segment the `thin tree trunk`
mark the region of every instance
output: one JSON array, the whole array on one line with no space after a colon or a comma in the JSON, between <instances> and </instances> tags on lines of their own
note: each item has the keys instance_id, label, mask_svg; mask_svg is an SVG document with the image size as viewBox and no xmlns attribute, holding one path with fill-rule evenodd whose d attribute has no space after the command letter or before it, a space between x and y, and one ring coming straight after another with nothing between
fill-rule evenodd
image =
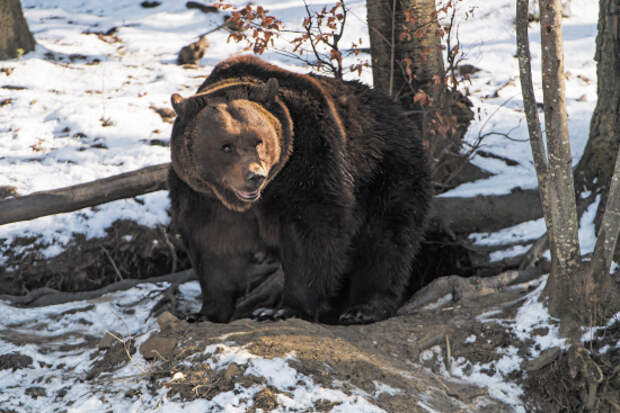
<instances>
[{"instance_id":1,"label":"thin tree trunk","mask_svg":"<svg viewBox=\"0 0 620 413\"><path fill-rule=\"evenodd\" d=\"M539 194L544 211L548 211L552 206L551 195L549 184L549 163L546 154L540 122L538 115L537 107L532 80L531 67L531 55L529 46L528 27L528 13L529 9L528 4L529 0L517 0L516 19L516 29L517 49L520 77L523 99L523 104L530 138L530 142L535 166L537 174ZM551 234L553 223L550 215L546 212L544 214L547 231Z\"/></svg>"},{"instance_id":2,"label":"thin tree trunk","mask_svg":"<svg viewBox=\"0 0 620 413\"><path fill-rule=\"evenodd\" d=\"M547 297L550 314L561 319L561 329L564 336L574 338L578 332L577 328L583 319L583 311L587 306L587 278L582 270L578 236L578 223L565 102L565 93L560 0L540 0L541 17L540 22L541 30L543 101L547 154L541 136L541 131L533 95L530 60L527 31L527 20L528 0L517 0L517 37L521 80L532 149L536 166L545 217L547 223L552 259L552 267L545 291Z\"/></svg>"},{"instance_id":3,"label":"thin tree trunk","mask_svg":"<svg viewBox=\"0 0 620 413\"><path fill-rule=\"evenodd\" d=\"M579 264L580 254L578 239L578 223L573 178L572 163L565 99L564 63L563 52L561 20L562 16L561 12L562 8L560 0L541 0L541 28L543 103L547 141L550 180L555 197L552 201L551 215L554 223L552 231L554 254L558 273L565 274L570 269Z\"/></svg>"},{"instance_id":4,"label":"thin tree trunk","mask_svg":"<svg viewBox=\"0 0 620 413\"><path fill-rule=\"evenodd\" d=\"M578 237L578 223L566 110L561 19L561 0L540 0L541 16L540 24L541 30L543 100L549 164L551 207L548 212L553 223L549 233L552 259L552 270L545 288L550 314L561 319L561 334L575 340L579 333L579 327L584 320L584 311L587 307L586 296L587 279L580 269L580 253Z\"/></svg>"},{"instance_id":5,"label":"thin tree trunk","mask_svg":"<svg viewBox=\"0 0 620 413\"><path fill-rule=\"evenodd\" d=\"M14 58L24 53L34 50L35 42L31 33L23 16L21 5L19 0L0 0L0 60Z\"/></svg>"},{"instance_id":6,"label":"thin tree trunk","mask_svg":"<svg viewBox=\"0 0 620 413\"><path fill-rule=\"evenodd\" d=\"M612 177L602 220L597 239L593 256L598 259L600 255L601 263L601 267L595 271L595 281L601 283L611 281L609 274L614 255L620 228L620 157L617 153L615 163L614 172Z\"/></svg>"},{"instance_id":7,"label":"thin tree trunk","mask_svg":"<svg viewBox=\"0 0 620 413\"><path fill-rule=\"evenodd\" d=\"M596 224L598 228L606 202L608 186L612 176L615 156L620 145L620 5L617 1L599 0L599 16L595 58L597 62L597 103L591 121L589 138L584 153L575 169L575 185L577 193L591 193L592 200L598 195L602 196L597 213Z\"/></svg>"}]
</instances>

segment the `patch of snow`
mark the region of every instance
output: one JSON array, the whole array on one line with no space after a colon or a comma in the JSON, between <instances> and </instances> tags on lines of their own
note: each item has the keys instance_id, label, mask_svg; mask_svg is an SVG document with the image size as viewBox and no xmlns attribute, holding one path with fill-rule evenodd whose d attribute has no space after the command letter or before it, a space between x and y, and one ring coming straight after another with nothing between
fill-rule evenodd
<instances>
[{"instance_id":1,"label":"patch of snow","mask_svg":"<svg viewBox=\"0 0 620 413\"><path fill-rule=\"evenodd\" d=\"M597 195L593 203L588 206L588 207L581 217L578 234L581 251L582 255L593 253L596 241L596 237L594 221L596 216L596 214L600 201L600 195Z\"/></svg>"},{"instance_id":2,"label":"patch of snow","mask_svg":"<svg viewBox=\"0 0 620 413\"><path fill-rule=\"evenodd\" d=\"M492 252L489 256L489 262L495 262L499 261L503 259L514 257L526 253L529 249L531 245L516 245L511 247L510 247L503 250L497 251Z\"/></svg>"},{"instance_id":3,"label":"patch of snow","mask_svg":"<svg viewBox=\"0 0 620 413\"><path fill-rule=\"evenodd\" d=\"M264 377L268 384L279 390L292 395L292 398L281 394L277 397L287 408L301 410L312 408L315 402L322 399L341 403L330 411L344 412L352 411L367 412L384 412L384 410L377 407L363 397L366 393L358 389L356 394L348 395L339 390L325 388L314 382L312 378L297 371L288 365L287 360L292 359L292 355L286 358L275 357L270 359L258 357L239 346L218 344L207 346L204 353L213 355L212 359L208 360L209 365L214 369L220 370L232 363L248 366L244 374Z\"/></svg>"},{"instance_id":4,"label":"patch of snow","mask_svg":"<svg viewBox=\"0 0 620 413\"><path fill-rule=\"evenodd\" d=\"M476 245L485 246L492 246L501 245L516 241L534 240L545 234L546 228L543 217L539 219L527 221L514 226L508 227L493 233L473 233L469 235L469 239Z\"/></svg>"},{"instance_id":5,"label":"patch of snow","mask_svg":"<svg viewBox=\"0 0 620 413\"><path fill-rule=\"evenodd\" d=\"M550 316L547 309L540 300L540 296L546 285L546 278L538 287L527 295L523 304L519 309L515 317L513 331L519 340L524 341L528 338L532 338L537 345L531 351L532 358L536 358L543 350L554 347L566 348L566 340L559 337L559 327L557 321ZM532 335L533 329L547 328L548 332L545 336L536 335Z\"/></svg>"},{"instance_id":6,"label":"patch of snow","mask_svg":"<svg viewBox=\"0 0 620 413\"><path fill-rule=\"evenodd\" d=\"M604 329L609 328L616 323L620 323L620 312L612 316L608 321L605 326L582 327L583 335L582 333L581 342L583 343L588 342L594 340L597 332Z\"/></svg>"},{"instance_id":7,"label":"patch of snow","mask_svg":"<svg viewBox=\"0 0 620 413\"><path fill-rule=\"evenodd\" d=\"M373 379L373 383L375 387L375 392L373 393L373 397L377 397L382 394L385 393L391 396L393 396L402 392L402 390L390 386L384 383L374 380Z\"/></svg>"},{"instance_id":8,"label":"patch of snow","mask_svg":"<svg viewBox=\"0 0 620 413\"><path fill-rule=\"evenodd\" d=\"M437 411L421 401L418 401L417 404L420 408L421 407L427 411L427 412L432 413L441 413Z\"/></svg>"},{"instance_id":9,"label":"patch of snow","mask_svg":"<svg viewBox=\"0 0 620 413\"><path fill-rule=\"evenodd\" d=\"M443 307L447 304L451 302L453 299L453 295L451 294L446 294L435 301L428 304L423 307L424 310L431 310Z\"/></svg>"},{"instance_id":10,"label":"patch of snow","mask_svg":"<svg viewBox=\"0 0 620 413\"><path fill-rule=\"evenodd\" d=\"M455 377L460 378L468 382L482 387L486 387L491 397L504 402L514 407L514 412L525 412L520 399L524 391L517 385L508 381L505 376L514 370L519 368L519 364L520 358L513 355L506 355L498 360L490 363L478 364L474 364L462 357L452 361L450 374ZM492 376L488 373L493 370L495 371ZM469 370L466 374L466 369Z\"/></svg>"},{"instance_id":11,"label":"patch of snow","mask_svg":"<svg viewBox=\"0 0 620 413\"><path fill-rule=\"evenodd\" d=\"M473 334L469 336L464 340L465 345L466 344L470 344L475 342L477 337Z\"/></svg>"}]
</instances>

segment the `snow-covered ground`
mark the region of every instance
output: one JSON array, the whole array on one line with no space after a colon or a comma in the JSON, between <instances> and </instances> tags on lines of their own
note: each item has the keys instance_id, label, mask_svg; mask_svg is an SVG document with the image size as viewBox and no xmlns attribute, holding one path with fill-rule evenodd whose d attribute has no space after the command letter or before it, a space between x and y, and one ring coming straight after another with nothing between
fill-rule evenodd
<instances>
[{"instance_id":1,"label":"snow-covered ground","mask_svg":"<svg viewBox=\"0 0 620 413\"><path fill-rule=\"evenodd\" d=\"M168 140L172 128L152 108L169 108L169 97L174 91L186 96L192 94L217 62L242 50L241 46L226 41L228 34L220 31L208 35L210 45L198 69L175 65L178 50L223 21L221 15L186 9L184 1L165 0L156 8L141 8L139 0L98 1L94 0L22 0L25 16L37 42L36 51L14 60L0 62L0 181L0 186L11 185L23 194L81 183L170 160L169 148L151 143ZM88 370L92 351L76 348L58 360L57 349L38 345L19 346L11 342L8 331L26 334L31 330L64 338L68 344L78 344L83 337L62 336L70 331L96 337L123 324L124 334L144 340L155 324L148 316L151 303L138 306L139 311L129 314L118 313L124 304L137 301L160 286L145 286L114 295L110 302L86 308L86 303L78 302L50 308L18 310L0 302L0 355L17 351L31 357L37 369L0 370L0 406L18 411L53 411L64 408L63 400L24 395L23 383L44 382L49 397L64 387L73 404L68 411L143 411L160 407L165 411L179 411L183 406L165 400L165 394L137 401L123 398L122 382L110 381L107 394L98 393L99 387L75 379ZM462 10L477 7L473 18L459 22L459 39L467 61L482 70L472 76L471 100L480 113L468 130L471 141L488 132L508 133L514 140L493 134L484 139L484 150L518 161L513 167L500 160L477 156L473 162L492 173L492 177L456 188L444 195L463 196L509 192L516 187L531 188L537 186L522 108L514 32L514 0L480 1L466 0L457 3ZM15 237L34 236L46 256L57 255L76 232L99 238L116 219L128 218L149 226L167 223L168 194L163 191L139 197L143 201L121 200L91 209L0 226L0 265L3 251ZM573 15L563 21L569 126L574 163L579 159L588 137L589 123L596 100L596 68L594 59L598 3L591 0L572 0ZM536 220L492 234L473 234L477 242L491 244L506 239L536 239L544 230L543 220ZM502 376L518 366L518 357L507 349L504 364L496 366L498 397L512 404L521 412L520 389L502 381ZM302 0L260 2L290 28L298 28L305 13ZM361 37L368 47L365 2L360 0L346 1L351 11L344 44ZM338 411L377 411L364 400L317 387L306 389L306 396L342 401ZM546 325L548 316L532 297L518 314L518 334L526 334L535 326ZM253 373L271 377L273 387L289 385L281 381L297 379L282 359L270 365L255 360ZM540 37L534 24L530 30L534 84L540 101ZM594 238L593 213L585 213L581 223L583 253L591 251ZM269 51L263 58L293 70L308 71L301 63ZM479 365L469 377L461 371L465 361L454 360L451 373L484 385ZM232 411L245 410L240 398L231 394L216 402ZM186 411L212 411L206 401L185 405ZM231 358L249 358L240 348L223 349ZM139 374L139 369L132 364L117 376ZM52 374L52 366L62 362L66 375ZM538 351L554 344L553 338L539 345ZM322 7L326 2L316 0L308 2L312 7ZM306 408L299 400L291 400L292 407ZM360 79L372 82L367 70ZM53 328L43 324L55 318ZM278 47L287 47L282 38Z\"/></svg>"},{"instance_id":2,"label":"snow-covered ground","mask_svg":"<svg viewBox=\"0 0 620 413\"><path fill-rule=\"evenodd\" d=\"M175 64L178 50L221 22L221 15L186 9L183 2L165 1L156 8L144 9L137 0L120 0L111 4L87 0L24 0L23 4L25 15L37 42L37 50L18 60L1 62L0 97L11 100L0 108L0 185L12 185L22 194L81 183L169 160L169 148L151 142L169 140L171 127L152 108L168 108L171 93L192 94L217 62L233 54L243 52L242 46L227 41L227 32L219 31L208 35L210 45L198 68L184 68ZM496 134L484 138L484 150L516 160L518 166L508 166L503 161L477 156L473 162L495 175L487 179L463 185L444 195L461 196L508 192L515 187L530 188L537 186L531 157L523 115L515 54L514 1L481 2L467 0L458 3L460 11L476 7L474 17L458 22L458 34L467 62L483 70L472 76L471 99L481 115L469 128L469 139L490 132L509 133L517 142ZM8 241L21 236L38 236L47 256L58 254L74 233L83 233L90 237L104 236L104 229L117 219L128 218L146 225L167 224L167 195L164 191L140 197L144 202L121 200L99 207L0 227L0 240ZM579 159L588 137L589 122L596 99L596 83L594 55L597 14L596 3L589 0L573 0L571 9L580 11L564 21L568 113L574 162ZM347 1L350 13L342 45L360 37L368 47L365 2ZM298 28L304 12L302 1L281 2L270 0L261 2L289 28ZM534 82L540 100L540 56L539 37L534 24L531 31ZM302 63L269 51L264 58L293 70L308 71ZM543 230L542 220L528 225L532 235ZM371 76L366 70L360 79L370 84ZM287 48L283 37L276 43L280 49ZM317 8L327 3L314 0L311 5ZM109 36L97 36L113 28L117 29Z\"/></svg>"}]
</instances>

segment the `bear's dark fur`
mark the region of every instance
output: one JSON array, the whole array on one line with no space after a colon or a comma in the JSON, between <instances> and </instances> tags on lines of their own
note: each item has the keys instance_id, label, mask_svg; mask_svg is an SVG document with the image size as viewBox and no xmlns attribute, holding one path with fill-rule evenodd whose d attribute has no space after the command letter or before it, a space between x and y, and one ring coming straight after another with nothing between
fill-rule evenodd
<instances>
[{"instance_id":1,"label":"bear's dark fur","mask_svg":"<svg viewBox=\"0 0 620 413\"><path fill-rule=\"evenodd\" d=\"M277 313L284 316L297 315L313 320L341 323L364 323L383 319L393 314L400 304L423 232L431 195L427 160L417 131L403 114L399 106L383 95L359 83L289 72L251 56L230 58L217 65L194 97L183 99L175 93L172 100L179 116L174 125L171 142L173 167L169 173L172 220L184 239L203 291L203 315L214 321L228 321L234 310L235 301L245 291L248 271L252 273L256 255L273 257L281 263L285 278ZM278 159L268 159L274 152L278 151Z\"/></svg>"}]
</instances>

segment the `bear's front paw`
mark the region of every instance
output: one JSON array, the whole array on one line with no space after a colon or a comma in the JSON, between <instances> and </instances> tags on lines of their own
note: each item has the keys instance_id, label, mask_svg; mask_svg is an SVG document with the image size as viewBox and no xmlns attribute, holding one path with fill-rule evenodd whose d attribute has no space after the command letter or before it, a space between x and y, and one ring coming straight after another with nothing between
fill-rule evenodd
<instances>
[{"instance_id":1,"label":"bear's front paw","mask_svg":"<svg viewBox=\"0 0 620 413\"><path fill-rule=\"evenodd\" d=\"M185 317L185 321L186 321L190 323L196 323L205 321L209 321L208 317L204 314L199 312L195 313L191 313L189 314Z\"/></svg>"},{"instance_id":2,"label":"bear's front paw","mask_svg":"<svg viewBox=\"0 0 620 413\"><path fill-rule=\"evenodd\" d=\"M362 305L360 306L356 306L342 313L338 318L338 323L347 325L356 324L366 324L386 319L391 315L390 312L383 308L372 305Z\"/></svg>"},{"instance_id":3,"label":"bear's front paw","mask_svg":"<svg viewBox=\"0 0 620 413\"><path fill-rule=\"evenodd\" d=\"M252 313L252 317L254 321L264 321L268 320L273 321L283 320L294 317L298 317L298 313L294 310L290 308L286 307L272 309L274 308L261 308L257 309Z\"/></svg>"}]
</instances>

